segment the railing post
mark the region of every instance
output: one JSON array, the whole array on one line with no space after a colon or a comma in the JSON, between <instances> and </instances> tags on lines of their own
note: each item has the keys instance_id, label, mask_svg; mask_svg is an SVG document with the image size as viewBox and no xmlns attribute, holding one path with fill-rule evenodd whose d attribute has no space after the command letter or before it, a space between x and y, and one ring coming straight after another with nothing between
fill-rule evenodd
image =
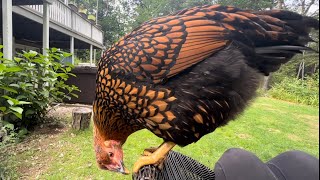
<instances>
[{"instance_id":1,"label":"railing post","mask_svg":"<svg viewBox=\"0 0 320 180\"><path fill-rule=\"evenodd\" d=\"M44 1L43 6L43 55L47 56L47 49L49 49L49 20L50 20L49 13L49 3L46 1Z\"/></svg>"},{"instance_id":2,"label":"railing post","mask_svg":"<svg viewBox=\"0 0 320 180\"><path fill-rule=\"evenodd\" d=\"M75 59L74 50L74 38L72 35L70 38L70 53L72 54L71 59L71 63L74 65L75 64L74 59Z\"/></svg>"},{"instance_id":3,"label":"railing post","mask_svg":"<svg viewBox=\"0 0 320 180\"><path fill-rule=\"evenodd\" d=\"M12 59L13 53L13 44L12 42L13 40L12 16L12 0L2 0L2 9L3 27L3 44L4 46L3 51L4 55L3 57L7 59Z\"/></svg>"},{"instance_id":4,"label":"railing post","mask_svg":"<svg viewBox=\"0 0 320 180\"><path fill-rule=\"evenodd\" d=\"M93 64L93 46L94 45L90 44L90 66L94 65Z\"/></svg>"},{"instance_id":5,"label":"railing post","mask_svg":"<svg viewBox=\"0 0 320 180\"><path fill-rule=\"evenodd\" d=\"M96 64L96 49L94 49L93 55L93 59L95 66Z\"/></svg>"}]
</instances>

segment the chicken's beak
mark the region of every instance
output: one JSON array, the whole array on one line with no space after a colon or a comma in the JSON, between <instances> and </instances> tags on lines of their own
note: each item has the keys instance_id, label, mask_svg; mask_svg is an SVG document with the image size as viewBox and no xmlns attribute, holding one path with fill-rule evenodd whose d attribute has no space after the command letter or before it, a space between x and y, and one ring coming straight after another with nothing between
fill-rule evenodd
<instances>
[{"instance_id":1,"label":"chicken's beak","mask_svg":"<svg viewBox=\"0 0 320 180\"><path fill-rule=\"evenodd\" d=\"M125 168L123 161L119 162L121 163L119 170L120 174L121 173L126 175L131 173L130 172L127 168Z\"/></svg>"}]
</instances>

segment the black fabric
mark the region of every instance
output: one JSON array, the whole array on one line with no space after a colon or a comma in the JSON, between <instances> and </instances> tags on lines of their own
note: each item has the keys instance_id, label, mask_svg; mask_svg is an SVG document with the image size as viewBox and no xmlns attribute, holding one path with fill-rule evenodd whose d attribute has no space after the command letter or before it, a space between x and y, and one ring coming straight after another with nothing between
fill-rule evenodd
<instances>
[{"instance_id":1,"label":"black fabric","mask_svg":"<svg viewBox=\"0 0 320 180\"><path fill-rule=\"evenodd\" d=\"M281 154L272 159L268 163L263 163L257 156L250 152L241 149L233 148L226 151L215 165L214 171L216 176L216 180L319 180L319 160L316 158L310 155L300 151L289 151Z\"/></svg>"},{"instance_id":2,"label":"black fabric","mask_svg":"<svg viewBox=\"0 0 320 180\"><path fill-rule=\"evenodd\" d=\"M268 180L275 179L275 177L269 168L256 156L253 153L240 149L233 148L228 150L224 153L216 164L214 171L216 175L216 180Z\"/></svg>"},{"instance_id":3,"label":"black fabric","mask_svg":"<svg viewBox=\"0 0 320 180\"><path fill-rule=\"evenodd\" d=\"M267 165L274 173L278 178L278 180L318 180L319 178L319 160L316 158L306 153L299 151L289 151L284 153L283 153L272 159L268 162L266 163Z\"/></svg>"},{"instance_id":4,"label":"black fabric","mask_svg":"<svg viewBox=\"0 0 320 180\"><path fill-rule=\"evenodd\" d=\"M136 180L215 180L215 175L213 171L204 165L191 158L180 153L174 151L170 151L164 162L163 167L161 170L152 165L148 165L143 167L139 170L138 174L133 174L133 179Z\"/></svg>"}]
</instances>

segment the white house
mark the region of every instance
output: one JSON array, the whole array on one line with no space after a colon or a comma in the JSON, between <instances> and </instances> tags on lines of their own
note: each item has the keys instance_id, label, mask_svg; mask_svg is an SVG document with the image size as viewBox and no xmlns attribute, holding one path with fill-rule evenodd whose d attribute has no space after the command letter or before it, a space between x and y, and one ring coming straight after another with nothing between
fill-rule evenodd
<instances>
[{"instance_id":1,"label":"white house","mask_svg":"<svg viewBox=\"0 0 320 180\"><path fill-rule=\"evenodd\" d=\"M93 49L104 49L103 40L103 33L99 26L83 17L77 12L68 7L67 0L1 0L1 16L0 20L2 25L0 32L1 36L1 42L4 46L4 57L11 59L16 51L25 50L34 50L45 53L45 48L54 47L65 49L70 49L70 53L74 53L74 49L90 49L90 62L94 60L93 53ZM72 57L72 62L74 62L74 57Z\"/></svg>"}]
</instances>

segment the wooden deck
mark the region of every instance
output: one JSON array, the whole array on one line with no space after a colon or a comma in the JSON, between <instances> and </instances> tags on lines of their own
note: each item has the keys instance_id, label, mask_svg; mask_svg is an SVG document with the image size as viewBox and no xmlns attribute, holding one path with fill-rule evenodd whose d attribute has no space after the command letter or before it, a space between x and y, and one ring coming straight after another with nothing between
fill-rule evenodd
<instances>
[{"instance_id":1,"label":"wooden deck","mask_svg":"<svg viewBox=\"0 0 320 180\"><path fill-rule=\"evenodd\" d=\"M103 33L101 29L96 25L92 23L88 20L83 18L78 12L73 11L70 7L60 0L56 0L49 6L50 28L54 29L74 37L80 40L99 48L103 48ZM27 5L23 6L13 6L13 12L35 21L42 23L43 9L43 5Z\"/></svg>"}]
</instances>

